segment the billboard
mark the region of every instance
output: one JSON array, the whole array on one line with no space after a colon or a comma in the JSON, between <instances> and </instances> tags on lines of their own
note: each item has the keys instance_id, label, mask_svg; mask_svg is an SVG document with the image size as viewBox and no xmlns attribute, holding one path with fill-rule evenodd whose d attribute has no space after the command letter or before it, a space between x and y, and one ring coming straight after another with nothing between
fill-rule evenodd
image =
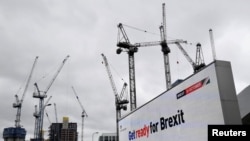
<instances>
[{"instance_id":1,"label":"billboard","mask_svg":"<svg viewBox=\"0 0 250 141\"><path fill-rule=\"evenodd\" d=\"M241 124L241 120L232 73L230 62L222 61L215 61L199 72L187 78L182 82L176 86L158 96L130 113L119 120L119 141L161 141L165 140L178 141L192 141L196 140L203 141L207 141L207 126L211 124Z\"/></svg>"}]
</instances>

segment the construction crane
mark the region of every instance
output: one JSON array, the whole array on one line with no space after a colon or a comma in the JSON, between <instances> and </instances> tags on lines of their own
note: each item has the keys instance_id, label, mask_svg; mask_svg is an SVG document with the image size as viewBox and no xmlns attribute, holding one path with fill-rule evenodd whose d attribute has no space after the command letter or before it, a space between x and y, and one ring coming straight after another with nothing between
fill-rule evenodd
<instances>
[{"instance_id":1,"label":"construction crane","mask_svg":"<svg viewBox=\"0 0 250 141\"><path fill-rule=\"evenodd\" d=\"M166 38L166 25L165 8L165 4L164 2L162 6L163 12L163 23L160 27L161 39L161 41L151 42L147 42L131 44L122 24L120 22L118 25L119 30L118 31L118 42L117 44L118 48L116 51L117 54L119 54L123 51L127 52L128 53L129 63L129 76L130 96L130 105L131 111L135 109L136 109L137 105L136 104L136 98L135 71L134 57L134 53L138 52L138 47L158 46L159 44L162 48L162 49L164 60L164 64L166 80L166 86L167 90L171 88L171 78L170 69L169 58L168 54L170 53L170 48L169 50L168 44L185 43L187 43L187 41L181 40L180 39L167 41ZM120 37L120 32L122 35L122 37Z\"/></svg>"},{"instance_id":2,"label":"construction crane","mask_svg":"<svg viewBox=\"0 0 250 141\"><path fill-rule=\"evenodd\" d=\"M200 43L197 43L196 48L196 58L195 63L188 54L181 45L180 43L176 42L176 44L181 51L184 55L190 64L192 65L194 73L198 72L201 69L205 66L203 55L201 45Z\"/></svg>"},{"instance_id":3,"label":"construction crane","mask_svg":"<svg viewBox=\"0 0 250 141\"><path fill-rule=\"evenodd\" d=\"M44 104L44 98L48 97L47 96L47 93L50 88L58 75L60 72L65 63L69 57L69 56L68 54L64 60L63 60L62 64L61 64L49 83L49 84L45 90L43 91L40 90L37 83L34 84L35 88L36 91L33 94L33 98L39 98L39 114L38 121L37 125L38 124L35 129L36 131L34 132L38 134L36 136L35 134L35 139L40 140L38 141L42 140L42 134L43 124L44 108L43 110Z\"/></svg>"},{"instance_id":4,"label":"construction crane","mask_svg":"<svg viewBox=\"0 0 250 141\"><path fill-rule=\"evenodd\" d=\"M83 133L84 129L84 118L87 117L88 117L88 116L80 100L79 99L79 98L73 86L72 85L72 89L76 97L76 99L77 99L80 106L82 110L82 116L81 114L82 119L82 123L81 136L81 141L83 141L83 137L84 131Z\"/></svg>"},{"instance_id":5,"label":"construction crane","mask_svg":"<svg viewBox=\"0 0 250 141\"><path fill-rule=\"evenodd\" d=\"M204 63L204 58L201 45L200 43L197 43L196 48L196 52L195 67L195 72L196 72L200 70L206 66L205 61Z\"/></svg>"},{"instance_id":6,"label":"construction crane","mask_svg":"<svg viewBox=\"0 0 250 141\"><path fill-rule=\"evenodd\" d=\"M37 139L39 138L39 134L42 134L42 130L36 130L39 129L40 123L40 119L42 111L44 111L46 106L50 106L51 104L48 103L52 97L53 96L50 96L41 109L38 110L37 105L35 105L35 113L34 111L33 115L35 118L35 126L34 135L34 139L36 139L40 141L41 140L43 139L41 138L42 139ZM49 123L50 121L48 117Z\"/></svg>"},{"instance_id":7,"label":"construction crane","mask_svg":"<svg viewBox=\"0 0 250 141\"><path fill-rule=\"evenodd\" d=\"M118 118L122 117L121 116L121 109L126 110L127 110L127 106L125 104L129 103L129 101L128 100L123 98L127 85L126 81L123 85L123 87L119 96L113 79L113 77L111 71L109 67L109 66L106 56L103 54L101 54L103 58L104 64L106 68L110 81L115 97L116 107L118 114Z\"/></svg>"},{"instance_id":8,"label":"construction crane","mask_svg":"<svg viewBox=\"0 0 250 141\"><path fill-rule=\"evenodd\" d=\"M190 64L191 64L195 73L196 70L196 65L194 61L192 59L184 49L181 45L182 44L177 43L176 44L181 51L184 55Z\"/></svg>"},{"instance_id":9,"label":"construction crane","mask_svg":"<svg viewBox=\"0 0 250 141\"><path fill-rule=\"evenodd\" d=\"M161 41L161 45L163 54L164 62L165 73L166 81L166 87L168 91L171 87L171 75L170 70L169 55L168 55L170 52L170 48L168 46L167 40L166 23L165 5L165 4L164 2L162 5L162 13L163 19L161 27L160 25Z\"/></svg>"},{"instance_id":10,"label":"construction crane","mask_svg":"<svg viewBox=\"0 0 250 141\"><path fill-rule=\"evenodd\" d=\"M17 102L13 103L13 107L18 109L17 110L17 111L15 123L15 127L21 127L20 123L21 113L22 104L24 100L25 95L27 91L30 81L32 77L35 66L38 59L38 56L36 56L35 60L32 66L31 71L30 73L24 89L21 100L20 101L17 94L15 95L16 99L16 101Z\"/></svg>"},{"instance_id":11,"label":"construction crane","mask_svg":"<svg viewBox=\"0 0 250 141\"><path fill-rule=\"evenodd\" d=\"M35 118L35 126L34 130L35 128L34 133L34 139L37 139L38 137L37 138L38 134L37 132L39 131L35 129L38 129L38 124L39 120L38 122L39 118L39 112L36 104L35 107L35 113L34 111L33 115Z\"/></svg>"},{"instance_id":12,"label":"construction crane","mask_svg":"<svg viewBox=\"0 0 250 141\"><path fill-rule=\"evenodd\" d=\"M56 123L58 123L58 116L57 112L56 103L54 103L54 107L55 117ZM60 136L56 133L54 133L54 135L55 139L60 141ZM56 128L58 128L57 126Z\"/></svg>"},{"instance_id":13,"label":"construction crane","mask_svg":"<svg viewBox=\"0 0 250 141\"><path fill-rule=\"evenodd\" d=\"M125 105L129 103L130 102L126 99L123 99L123 96L125 92L127 85L126 81L124 84L121 92L119 96L118 93L112 76L111 70L110 70L108 62L106 56L103 54L101 54L103 58L104 64L106 68L110 82L115 96L116 113L116 121L117 137L117 141L119 140L119 133L118 122L120 117L121 119L121 110L127 110L127 105Z\"/></svg>"},{"instance_id":14,"label":"construction crane","mask_svg":"<svg viewBox=\"0 0 250 141\"><path fill-rule=\"evenodd\" d=\"M55 113L56 123L58 123L58 119L57 112L56 103L54 103L54 107Z\"/></svg>"}]
</instances>

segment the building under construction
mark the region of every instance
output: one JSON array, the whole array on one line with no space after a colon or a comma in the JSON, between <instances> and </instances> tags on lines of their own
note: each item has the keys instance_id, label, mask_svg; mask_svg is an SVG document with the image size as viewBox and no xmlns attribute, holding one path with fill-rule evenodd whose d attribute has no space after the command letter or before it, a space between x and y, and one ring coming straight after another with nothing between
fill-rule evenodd
<instances>
[{"instance_id":1,"label":"building under construction","mask_svg":"<svg viewBox=\"0 0 250 141\"><path fill-rule=\"evenodd\" d=\"M117 141L116 138L117 140L116 135L116 133L103 133L100 137L99 135L98 141Z\"/></svg>"},{"instance_id":2,"label":"building under construction","mask_svg":"<svg viewBox=\"0 0 250 141\"><path fill-rule=\"evenodd\" d=\"M24 128L20 128L11 127L7 128L4 128L3 135L4 141L25 141L26 131Z\"/></svg>"},{"instance_id":3,"label":"building under construction","mask_svg":"<svg viewBox=\"0 0 250 141\"><path fill-rule=\"evenodd\" d=\"M52 123L50 127L49 134L49 140L52 141L77 141L78 136L77 129L77 123L73 123L69 122L69 118L67 117L63 117L63 123Z\"/></svg>"},{"instance_id":4,"label":"building under construction","mask_svg":"<svg viewBox=\"0 0 250 141\"><path fill-rule=\"evenodd\" d=\"M21 123L21 110L22 106L29 84L32 77L35 66L38 59L38 56L36 56L27 80L21 99L19 99L17 94L15 95L16 101L17 102L13 103L13 108L17 108L17 112L15 122L15 127L12 127L4 128L3 135L4 140L7 141L23 141L25 140L26 132L25 128L22 128Z\"/></svg>"},{"instance_id":5,"label":"building under construction","mask_svg":"<svg viewBox=\"0 0 250 141\"><path fill-rule=\"evenodd\" d=\"M118 26L120 35L117 45L117 54L124 52L128 53L129 63L130 107L131 112L125 115L121 116L121 109L126 110L125 104L129 101L122 101L118 96L105 56L103 55L105 63L116 99L117 121L117 132L113 133L103 134L99 137L99 141L122 141L138 139L146 141L165 140L177 141L182 140L190 141L197 140L206 140L207 136L207 125L212 124L250 124L249 97L250 86L237 96L232 73L231 63L227 61L217 60L214 56L214 61L207 65L205 65L200 43L197 44L196 59L194 62L181 45L181 43L188 43L182 39L174 40L167 40L165 9L165 3L162 8L163 21L160 27L161 40L157 41L137 43L131 43L121 23ZM134 54L137 52L139 47L145 47L147 46L161 46L161 50L163 54L166 82L166 91L139 107L137 107L136 93L135 66ZM193 68L194 73L183 80L179 79L172 84L171 79L169 55L170 51L169 44L176 44ZM50 124L49 137L50 141L78 141L77 123L70 123L68 117L63 117L63 123L58 122ZM40 91L37 84L36 89L38 95L33 95L34 98L40 98L39 110L34 113L38 113L37 120L38 125L35 129L35 138L30 140L36 141L40 141L45 139L40 137L42 134L44 109L47 104L43 104L43 98L47 98L47 92L57 76L68 57L67 56L44 92ZM17 114L16 127L4 128L3 137L5 141L25 141L26 130L20 127L20 114ZM82 141L83 139L83 119L87 115L75 91L73 91L82 109ZM22 108L18 99L14 108ZM147 134L140 134L144 129L148 130ZM212 42L213 40L211 30L209 30Z\"/></svg>"}]
</instances>

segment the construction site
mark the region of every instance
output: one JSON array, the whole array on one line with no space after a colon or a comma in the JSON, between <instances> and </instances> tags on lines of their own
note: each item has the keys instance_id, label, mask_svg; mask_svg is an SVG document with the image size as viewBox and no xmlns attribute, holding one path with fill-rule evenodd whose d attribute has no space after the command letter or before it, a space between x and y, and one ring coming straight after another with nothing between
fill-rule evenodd
<instances>
[{"instance_id":1,"label":"construction site","mask_svg":"<svg viewBox=\"0 0 250 141\"><path fill-rule=\"evenodd\" d=\"M115 128L113 133L103 133L98 139L98 141L153 141L157 140L161 141L165 140L178 141L206 141L208 134L208 125L250 125L250 105L248 101L250 100L250 87L245 88L241 93L236 94L235 84L233 76L231 62L224 60L218 60L216 55L213 30L208 28L208 33L210 40L213 62L205 62L202 47L200 42L195 44L195 56L190 56L184 45L190 43L183 39L167 40L167 29L165 3L162 3L161 7L162 19L161 23L159 27L160 39L156 41L138 42L132 43L130 38L125 29L130 27L122 23L117 23L118 33L118 38L114 54L119 55L125 53L128 55L128 77L129 82L124 82L121 90L117 90L116 82L113 77L113 72L107 57L104 53L100 54L102 58L102 65L106 72L105 76L111 84L110 87L112 90L115 101L114 106L115 112ZM81 108L81 124L77 123L74 118L66 116L59 117L56 103L50 104L52 96L48 94L57 77L70 56L68 54L63 60L50 80L45 89L41 89L38 82L34 82L34 87L33 98L39 101L34 107L35 108L33 116L35 120L34 127L33 137L29 139L26 138L27 131L21 123L22 111L27 109L22 108L26 95L39 58L37 55L35 58L25 83L24 89L21 95L15 95L15 101L12 108L17 109L14 127L7 127L3 129L2 134L4 141L24 141L28 140L33 141L85 141L85 137L84 132L89 129L85 128L85 118L90 118L79 95L74 86L70 86L71 92L75 95L71 98L77 101L77 106ZM165 90L152 99L141 105L137 105L136 67L135 54L145 47L154 48L162 51L163 60L156 60L162 62L165 79ZM171 72L171 59L169 55L172 49L170 45L176 46L176 50L184 56L193 72L188 77L181 79L173 80L171 74L176 72ZM55 122L50 122L48 136L45 136L44 117L49 115L44 108L51 105L54 106L54 114L56 118ZM94 134L99 132L94 132L91 137L93 141Z\"/></svg>"}]
</instances>

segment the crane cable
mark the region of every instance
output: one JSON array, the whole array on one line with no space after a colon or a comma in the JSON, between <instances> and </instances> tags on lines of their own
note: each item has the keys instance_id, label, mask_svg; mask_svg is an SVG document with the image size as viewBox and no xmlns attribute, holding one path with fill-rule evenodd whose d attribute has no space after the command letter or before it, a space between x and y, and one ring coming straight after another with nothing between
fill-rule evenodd
<instances>
[{"instance_id":1,"label":"crane cable","mask_svg":"<svg viewBox=\"0 0 250 141\"><path fill-rule=\"evenodd\" d=\"M144 32L145 33L149 33L150 34L159 36L160 34L152 32L142 29L132 26L124 24L123 25L129 28L134 29L138 31Z\"/></svg>"},{"instance_id":2,"label":"crane cable","mask_svg":"<svg viewBox=\"0 0 250 141\"><path fill-rule=\"evenodd\" d=\"M112 65L112 64L109 63L110 66L121 80L121 81L126 82L124 80L118 72Z\"/></svg>"},{"instance_id":3,"label":"crane cable","mask_svg":"<svg viewBox=\"0 0 250 141\"><path fill-rule=\"evenodd\" d=\"M142 32L151 34L159 36L161 35L158 33L152 32L142 29L132 26L124 24L123 25L129 28L137 30ZM176 40L179 38L170 37L172 36L167 36L167 38L170 38L172 40Z\"/></svg>"},{"instance_id":4,"label":"crane cable","mask_svg":"<svg viewBox=\"0 0 250 141\"><path fill-rule=\"evenodd\" d=\"M123 83L127 83L126 82L122 76L121 78L121 76L118 72L109 61L110 70L111 68L120 79ZM124 99L126 99L128 98L128 91L126 88L125 90L124 94L125 92ZM104 64L103 60L102 63L103 64Z\"/></svg>"}]
</instances>

